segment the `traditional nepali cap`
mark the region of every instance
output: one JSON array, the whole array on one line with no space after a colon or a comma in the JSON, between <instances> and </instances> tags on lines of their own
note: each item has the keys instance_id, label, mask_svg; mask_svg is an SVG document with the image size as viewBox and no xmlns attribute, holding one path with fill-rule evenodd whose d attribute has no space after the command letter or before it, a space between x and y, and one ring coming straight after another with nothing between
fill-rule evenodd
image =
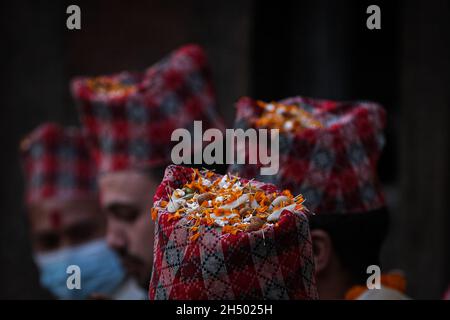
<instances>
[{"instance_id":1,"label":"traditional nepali cap","mask_svg":"<svg viewBox=\"0 0 450 320\"><path fill-rule=\"evenodd\" d=\"M47 123L38 127L23 140L20 147L23 169L25 177L26 189L25 195L27 204L31 204L44 199L76 199L82 197L95 195L96 189L96 177L95 164L90 156L89 150L86 144L86 140L85 136L80 129L73 127L64 128L56 124L51 123Z\"/></svg>"},{"instance_id":2,"label":"traditional nepali cap","mask_svg":"<svg viewBox=\"0 0 450 320\"><path fill-rule=\"evenodd\" d=\"M173 214L166 210L157 210L156 220L153 269L149 289L149 299L154 300L168 299L181 300L266 299L317 299L317 292L314 275L315 271L309 227L307 216L302 212L283 210L277 223L255 231L232 233L225 233L225 229L212 225L201 225L201 233L195 240L191 237L193 221L186 218L172 219ZM172 165L166 168L165 175L154 197L154 208L163 201L168 201L168 190L176 190L191 181L194 169ZM257 186L268 193L280 192L274 185L251 181L252 185ZM245 183L249 181L241 178L240 182Z\"/></svg>"},{"instance_id":3,"label":"traditional nepali cap","mask_svg":"<svg viewBox=\"0 0 450 320\"><path fill-rule=\"evenodd\" d=\"M300 97L295 97L267 104L244 96L237 103L237 115L234 127L246 129L251 128L271 127L280 129L279 142L279 173L271 176L258 175L261 165L231 165L229 171L247 178L255 178L261 181L270 182L282 188L288 189L295 193L301 193L306 199L305 204L313 213L360 213L385 208L385 199L377 175L376 166L384 144L385 112L381 105L371 102L341 102ZM265 119L262 114L268 112L277 113L278 108L296 111L296 125L290 119L277 125L276 116L272 119Z\"/></svg>"},{"instance_id":4,"label":"traditional nepali cap","mask_svg":"<svg viewBox=\"0 0 450 320\"><path fill-rule=\"evenodd\" d=\"M142 73L123 72L119 74L89 78L77 78L72 81L72 94L79 103L82 123L86 127L89 139L100 173L104 172L119 171L131 168L164 166L170 163L171 150L176 142L171 142L171 133L178 128L186 128L192 133L194 120L202 120L203 130L210 128L224 129L223 123L215 112L216 104L214 91L206 56L202 48L195 45L187 45L173 52L168 56Z\"/></svg>"}]
</instances>

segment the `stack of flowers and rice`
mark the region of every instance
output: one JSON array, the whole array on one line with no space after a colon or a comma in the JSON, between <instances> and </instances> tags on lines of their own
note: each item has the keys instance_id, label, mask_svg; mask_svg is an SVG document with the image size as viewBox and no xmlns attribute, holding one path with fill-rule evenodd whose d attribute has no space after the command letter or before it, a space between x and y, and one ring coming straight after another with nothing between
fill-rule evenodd
<instances>
[{"instance_id":1,"label":"stack of flowers and rice","mask_svg":"<svg viewBox=\"0 0 450 320\"><path fill-rule=\"evenodd\" d=\"M151 299L313 299L317 297L314 276L314 267L308 223L302 195L294 196L287 190L282 192L272 185L228 175L220 175L210 171L174 166L169 166L155 196L152 217L156 222L153 274L150 285L149 295Z\"/></svg>"},{"instance_id":2,"label":"stack of flowers and rice","mask_svg":"<svg viewBox=\"0 0 450 320\"><path fill-rule=\"evenodd\" d=\"M152 217L155 221L159 210L166 210L169 214L169 221L173 219L177 220L183 217L192 222L188 227L192 232L191 240L197 239L200 235L201 229L207 226L214 226L220 228L223 233L230 233L234 235L240 232L248 232L271 226L279 220L281 212L285 210L302 212L306 209L303 205L304 200L301 194L295 197L288 190L284 190L281 194L276 192L267 193L251 180L242 183L238 177L233 177L228 174L220 176L211 171L205 171L201 173L195 168L190 182L181 187L174 190L167 190L168 200L160 200L152 210Z\"/></svg>"}]
</instances>

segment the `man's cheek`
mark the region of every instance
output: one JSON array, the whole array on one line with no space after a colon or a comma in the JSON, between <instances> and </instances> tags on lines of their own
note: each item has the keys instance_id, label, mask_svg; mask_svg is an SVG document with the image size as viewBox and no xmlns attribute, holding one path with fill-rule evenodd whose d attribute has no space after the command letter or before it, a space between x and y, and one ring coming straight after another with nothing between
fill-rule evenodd
<instances>
[{"instance_id":1,"label":"man's cheek","mask_svg":"<svg viewBox=\"0 0 450 320\"><path fill-rule=\"evenodd\" d=\"M152 253L153 247L153 234L154 230L152 221L148 215L142 215L139 219L138 225L138 230L134 236L138 241L139 250L141 254L145 255L145 260L149 261L148 260Z\"/></svg>"},{"instance_id":2,"label":"man's cheek","mask_svg":"<svg viewBox=\"0 0 450 320\"><path fill-rule=\"evenodd\" d=\"M101 188L98 194L98 202L101 208L105 208L105 203L106 199L104 191L103 192Z\"/></svg>"}]
</instances>

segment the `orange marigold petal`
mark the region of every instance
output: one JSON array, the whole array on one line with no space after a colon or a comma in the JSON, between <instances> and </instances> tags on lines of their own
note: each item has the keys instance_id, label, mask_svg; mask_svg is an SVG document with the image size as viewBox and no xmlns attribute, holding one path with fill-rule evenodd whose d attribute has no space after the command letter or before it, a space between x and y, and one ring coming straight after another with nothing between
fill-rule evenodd
<instances>
[{"instance_id":1,"label":"orange marigold petal","mask_svg":"<svg viewBox=\"0 0 450 320\"><path fill-rule=\"evenodd\" d=\"M289 191L291 190L286 189L284 190L283 190L282 194L287 197L289 198L293 198L293 196L291 192Z\"/></svg>"},{"instance_id":2,"label":"orange marigold petal","mask_svg":"<svg viewBox=\"0 0 450 320\"><path fill-rule=\"evenodd\" d=\"M405 277L401 274L397 273L390 273L386 274L382 274L381 277L381 283L385 286L399 291L404 293L406 290L406 281Z\"/></svg>"},{"instance_id":3,"label":"orange marigold petal","mask_svg":"<svg viewBox=\"0 0 450 320\"><path fill-rule=\"evenodd\" d=\"M200 235L200 233L195 233L188 239L191 241L196 241Z\"/></svg>"},{"instance_id":4,"label":"orange marigold petal","mask_svg":"<svg viewBox=\"0 0 450 320\"><path fill-rule=\"evenodd\" d=\"M359 286L354 286L349 290L347 292L345 296L345 300L354 300L356 299L367 290L367 287L357 285Z\"/></svg>"},{"instance_id":5,"label":"orange marigold petal","mask_svg":"<svg viewBox=\"0 0 450 320\"><path fill-rule=\"evenodd\" d=\"M154 208L153 208L151 210L151 216L153 221L156 221L158 216L158 209Z\"/></svg>"}]
</instances>

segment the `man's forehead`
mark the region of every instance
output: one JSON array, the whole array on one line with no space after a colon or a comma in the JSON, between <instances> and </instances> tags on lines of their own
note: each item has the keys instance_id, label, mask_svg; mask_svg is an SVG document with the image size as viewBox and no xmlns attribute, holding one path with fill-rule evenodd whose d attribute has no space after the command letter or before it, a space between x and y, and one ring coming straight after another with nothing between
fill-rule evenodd
<instances>
[{"instance_id":1,"label":"man's forehead","mask_svg":"<svg viewBox=\"0 0 450 320\"><path fill-rule=\"evenodd\" d=\"M138 171L122 171L120 172L115 172L102 174L99 178L100 195L101 203L103 207L113 204L117 204L132 205L144 201L148 197L153 196L149 194L156 185L147 175Z\"/></svg>"},{"instance_id":2,"label":"man's forehead","mask_svg":"<svg viewBox=\"0 0 450 320\"><path fill-rule=\"evenodd\" d=\"M80 220L98 217L101 213L98 209L97 199L94 197L87 199L76 199L71 200L65 199L53 199L43 200L30 207L29 214L33 227L38 229L45 228L59 229L67 225Z\"/></svg>"},{"instance_id":3,"label":"man's forehead","mask_svg":"<svg viewBox=\"0 0 450 320\"><path fill-rule=\"evenodd\" d=\"M50 207L42 205L35 205L29 210L29 214L32 228L34 230L59 229L63 223L65 219L62 209L55 206Z\"/></svg>"}]
</instances>

